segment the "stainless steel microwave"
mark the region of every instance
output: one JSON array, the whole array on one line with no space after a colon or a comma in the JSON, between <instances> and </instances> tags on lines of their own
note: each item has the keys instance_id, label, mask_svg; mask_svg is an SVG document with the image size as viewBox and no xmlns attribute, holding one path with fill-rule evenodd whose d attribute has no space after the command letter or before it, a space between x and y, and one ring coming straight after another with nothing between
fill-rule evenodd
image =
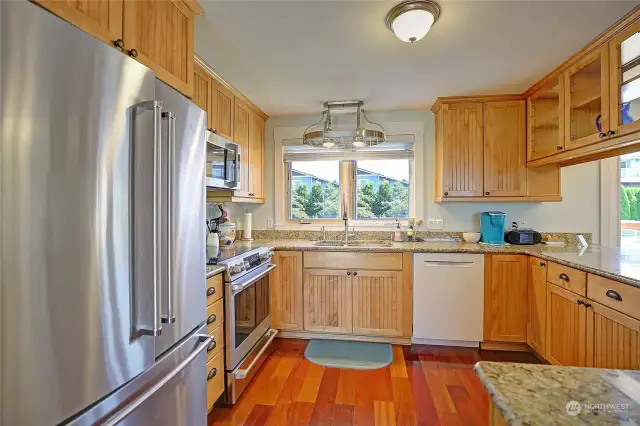
<instances>
[{"instance_id":1,"label":"stainless steel microwave","mask_svg":"<svg viewBox=\"0 0 640 426\"><path fill-rule=\"evenodd\" d=\"M206 181L207 187L211 189L222 189L235 190L239 188L240 182L240 165L241 149L239 145L229 141L221 136L207 130L206 135L207 148Z\"/></svg>"}]
</instances>

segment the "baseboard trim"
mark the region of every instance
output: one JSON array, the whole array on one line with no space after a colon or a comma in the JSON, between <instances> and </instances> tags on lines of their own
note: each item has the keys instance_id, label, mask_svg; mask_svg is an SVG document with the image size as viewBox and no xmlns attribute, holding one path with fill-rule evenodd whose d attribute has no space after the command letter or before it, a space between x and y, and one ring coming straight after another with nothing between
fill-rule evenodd
<instances>
[{"instance_id":1,"label":"baseboard trim","mask_svg":"<svg viewBox=\"0 0 640 426\"><path fill-rule=\"evenodd\" d=\"M378 343L386 343L409 346L411 345L411 337L395 337L373 336L367 336L347 334L340 334L315 332L297 331L292 331L280 330L278 336L279 338L300 339L306 339L304 340L315 339L335 340L354 341L369 342Z\"/></svg>"},{"instance_id":2,"label":"baseboard trim","mask_svg":"<svg viewBox=\"0 0 640 426\"><path fill-rule=\"evenodd\" d=\"M486 341L480 343L480 349L485 350L509 351L524 352L532 352L532 349L525 343L503 342L496 342Z\"/></svg>"},{"instance_id":3,"label":"baseboard trim","mask_svg":"<svg viewBox=\"0 0 640 426\"><path fill-rule=\"evenodd\" d=\"M481 342L477 341L467 341L455 340L433 339L419 338L413 337L411 340L412 344L430 345L441 346L466 347L474 348L478 348Z\"/></svg>"}]
</instances>

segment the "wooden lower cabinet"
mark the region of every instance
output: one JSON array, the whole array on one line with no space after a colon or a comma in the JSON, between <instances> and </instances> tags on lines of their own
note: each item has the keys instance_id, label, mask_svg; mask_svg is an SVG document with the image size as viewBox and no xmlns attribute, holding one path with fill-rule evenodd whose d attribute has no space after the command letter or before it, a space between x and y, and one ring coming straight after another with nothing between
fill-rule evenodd
<instances>
[{"instance_id":1,"label":"wooden lower cabinet","mask_svg":"<svg viewBox=\"0 0 640 426\"><path fill-rule=\"evenodd\" d=\"M586 332L587 366L597 368L627 369L640 370L640 321L591 300L587 300L588 306L586 310Z\"/></svg>"},{"instance_id":2,"label":"wooden lower cabinet","mask_svg":"<svg viewBox=\"0 0 640 426\"><path fill-rule=\"evenodd\" d=\"M206 363L207 390L207 411L210 411L217 400L224 391L224 351L221 351Z\"/></svg>"},{"instance_id":3,"label":"wooden lower cabinet","mask_svg":"<svg viewBox=\"0 0 640 426\"><path fill-rule=\"evenodd\" d=\"M402 319L404 306L403 301L403 273L399 271L376 271L358 270L352 272L353 306L353 333L364 335L391 336L401 336L403 332Z\"/></svg>"},{"instance_id":4,"label":"wooden lower cabinet","mask_svg":"<svg viewBox=\"0 0 640 426\"><path fill-rule=\"evenodd\" d=\"M344 333L353 333L352 312L352 287L351 272L344 270L314 269L305 269L303 276L303 291L304 331L314 331Z\"/></svg>"},{"instance_id":5,"label":"wooden lower cabinet","mask_svg":"<svg viewBox=\"0 0 640 426\"><path fill-rule=\"evenodd\" d=\"M528 263L526 255L512 255L490 254L485 257L484 341L525 343L527 339L527 271Z\"/></svg>"},{"instance_id":6,"label":"wooden lower cabinet","mask_svg":"<svg viewBox=\"0 0 640 426\"><path fill-rule=\"evenodd\" d=\"M270 286L271 290L271 314L273 327L280 330L303 330L303 265L302 252L298 251L276 251L272 260L277 266L272 275L273 280Z\"/></svg>"},{"instance_id":7,"label":"wooden lower cabinet","mask_svg":"<svg viewBox=\"0 0 640 426\"><path fill-rule=\"evenodd\" d=\"M546 353L545 358L552 364L568 366L586 366L587 351L586 336L587 310L584 305L586 302L585 298L553 284L547 283L547 316L546 339Z\"/></svg>"},{"instance_id":8,"label":"wooden lower cabinet","mask_svg":"<svg viewBox=\"0 0 640 426\"><path fill-rule=\"evenodd\" d=\"M547 262L543 260L533 257L529 257L528 280L528 303L527 326L527 342L534 351L543 357L545 356L546 322L546 318L547 312L546 308L547 288Z\"/></svg>"}]
</instances>

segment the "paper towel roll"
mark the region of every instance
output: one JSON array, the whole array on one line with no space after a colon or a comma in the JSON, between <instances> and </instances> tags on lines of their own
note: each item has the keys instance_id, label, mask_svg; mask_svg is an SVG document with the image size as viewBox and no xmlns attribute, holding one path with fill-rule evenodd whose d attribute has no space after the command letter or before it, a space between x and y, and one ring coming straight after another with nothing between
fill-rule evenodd
<instances>
[{"instance_id":1,"label":"paper towel roll","mask_svg":"<svg viewBox=\"0 0 640 426\"><path fill-rule=\"evenodd\" d=\"M252 240L252 213L246 212L244 215L244 219L243 240Z\"/></svg>"}]
</instances>

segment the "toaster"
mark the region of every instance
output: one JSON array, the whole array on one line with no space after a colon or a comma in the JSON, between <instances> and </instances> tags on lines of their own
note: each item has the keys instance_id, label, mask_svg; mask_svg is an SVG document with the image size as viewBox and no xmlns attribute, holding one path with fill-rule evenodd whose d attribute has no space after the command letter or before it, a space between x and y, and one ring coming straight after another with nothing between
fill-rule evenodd
<instances>
[{"instance_id":1,"label":"toaster","mask_svg":"<svg viewBox=\"0 0 640 426\"><path fill-rule=\"evenodd\" d=\"M531 245L541 243L542 237L540 233L532 229L513 229L505 233L505 242L516 245Z\"/></svg>"}]
</instances>

